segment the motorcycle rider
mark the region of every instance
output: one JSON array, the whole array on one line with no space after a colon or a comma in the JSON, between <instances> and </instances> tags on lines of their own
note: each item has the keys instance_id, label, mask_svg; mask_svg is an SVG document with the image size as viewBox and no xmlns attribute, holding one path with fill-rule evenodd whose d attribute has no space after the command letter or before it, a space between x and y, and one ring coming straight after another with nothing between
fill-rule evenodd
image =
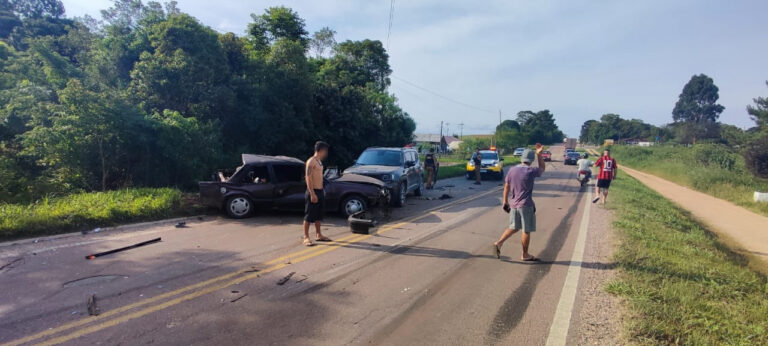
<instances>
[{"instance_id":1,"label":"motorcycle rider","mask_svg":"<svg viewBox=\"0 0 768 346\"><path fill-rule=\"evenodd\" d=\"M589 156L586 152L583 157L577 161L578 171L578 172L585 171L586 173L586 178L588 181L591 177L592 172L590 167L594 165L592 161L588 159Z\"/></svg>"}]
</instances>

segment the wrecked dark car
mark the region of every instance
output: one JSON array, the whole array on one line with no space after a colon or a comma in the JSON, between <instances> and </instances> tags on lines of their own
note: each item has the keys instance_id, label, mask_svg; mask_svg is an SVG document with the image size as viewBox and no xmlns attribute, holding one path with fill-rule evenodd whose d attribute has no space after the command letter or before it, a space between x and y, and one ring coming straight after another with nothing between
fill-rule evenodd
<instances>
[{"instance_id":1,"label":"wrecked dark car","mask_svg":"<svg viewBox=\"0 0 768 346\"><path fill-rule=\"evenodd\" d=\"M291 157L242 154L242 164L228 177L220 171L212 181L199 182L201 204L223 210L232 218L245 218L257 210L303 210L306 187L303 161ZM389 192L384 183L377 179L355 174L345 174L340 176L333 170L326 170L324 182L326 212L339 212L345 217L375 206L389 203Z\"/></svg>"}]
</instances>

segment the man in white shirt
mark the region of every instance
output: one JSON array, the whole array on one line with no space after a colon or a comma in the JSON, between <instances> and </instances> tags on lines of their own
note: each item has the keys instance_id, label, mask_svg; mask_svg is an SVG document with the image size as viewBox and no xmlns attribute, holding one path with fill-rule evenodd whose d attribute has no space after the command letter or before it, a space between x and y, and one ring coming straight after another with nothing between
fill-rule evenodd
<instances>
[{"instance_id":1,"label":"man in white shirt","mask_svg":"<svg viewBox=\"0 0 768 346\"><path fill-rule=\"evenodd\" d=\"M592 161L588 159L588 154L585 153L582 159L577 160L578 171L586 171L587 173L588 180L591 176L591 167L594 163Z\"/></svg>"}]
</instances>

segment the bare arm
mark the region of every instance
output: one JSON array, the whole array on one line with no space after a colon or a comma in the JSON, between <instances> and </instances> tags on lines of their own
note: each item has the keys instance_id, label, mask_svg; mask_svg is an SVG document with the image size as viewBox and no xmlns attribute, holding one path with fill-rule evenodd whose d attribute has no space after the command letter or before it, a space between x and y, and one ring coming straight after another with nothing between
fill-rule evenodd
<instances>
[{"instance_id":1,"label":"bare arm","mask_svg":"<svg viewBox=\"0 0 768 346\"><path fill-rule=\"evenodd\" d=\"M310 196L314 197L315 193L313 188L312 171L314 169L315 169L313 164L309 163L308 163L305 170L305 180L307 188L310 194Z\"/></svg>"},{"instance_id":2,"label":"bare arm","mask_svg":"<svg viewBox=\"0 0 768 346\"><path fill-rule=\"evenodd\" d=\"M542 150L543 152L543 147L538 147L536 150L536 156L538 164L539 170L540 168L539 175L540 177L544 172L546 168L544 160L542 156L541 155Z\"/></svg>"},{"instance_id":3,"label":"bare arm","mask_svg":"<svg viewBox=\"0 0 768 346\"><path fill-rule=\"evenodd\" d=\"M507 205L508 203L508 199L510 190L510 186L509 183L505 183L503 191L503 205Z\"/></svg>"}]
</instances>

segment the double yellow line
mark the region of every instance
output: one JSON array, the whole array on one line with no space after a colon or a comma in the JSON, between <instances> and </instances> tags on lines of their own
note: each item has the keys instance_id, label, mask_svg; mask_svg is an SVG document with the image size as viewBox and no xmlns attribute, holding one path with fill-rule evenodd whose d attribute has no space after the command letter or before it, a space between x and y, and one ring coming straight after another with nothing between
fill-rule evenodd
<instances>
[{"instance_id":1,"label":"double yellow line","mask_svg":"<svg viewBox=\"0 0 768 346\"><path fill-rule=\"evenodd\" d=\"M96 316L75 321L9 342L1 346L8 346L25 344L89 324L94 324L84 328L41 342L40 345L51 345L63 343L146 315L237 284L283 268L335 250L346 245L362 241L374 236L405 225L429 216L437 211L486 196L500 189L496 188L479 194L463 198L450 203L427 210L424 214L406 219L398 223L382 226L375 234L351 234L338 239L325 246L308 248L265 262L266 268L254 273L252 267L245 268L197 283L190 285L137 302L123 306ZM185 294L158 304L122 315L121 314L140 307L168 299L184 293Z\"/></svg>"}]
</instances>

